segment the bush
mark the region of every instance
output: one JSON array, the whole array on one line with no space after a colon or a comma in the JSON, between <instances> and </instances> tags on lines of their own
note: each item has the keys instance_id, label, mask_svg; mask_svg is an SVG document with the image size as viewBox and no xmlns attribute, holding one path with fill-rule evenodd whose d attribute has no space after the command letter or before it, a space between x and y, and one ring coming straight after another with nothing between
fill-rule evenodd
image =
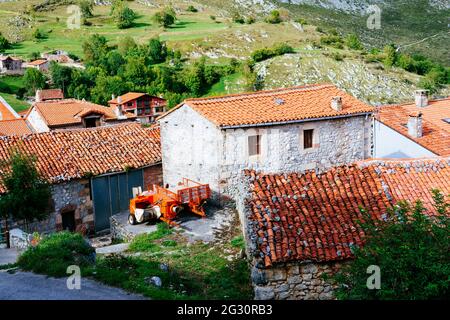
<instances>
[{"instance_id":1,"label":"bush","mask_svg":"<svg viewBox=\"0 0 450 320\"><path fill-rule=\"evenodd\" d=\"M426 212L420 200L413 206L405 202L400 202L388 211L384 220L375 220L368 216L361 224L365 234L365 245L361 248L354 246L352 250L355 256L354 261L347 265L334 277L338 284L337 297L342 299L411 300L440 299L448 298L450 293L450 257L447 252L450 245L449 229L450 225L448 196L437 190L433 190L433 197L437 215L431 218ZM367 268L372 265L380 267L381 277L381 287L375 291L367 288L368 277ZM366 215L367 211L361 210Z\"/></svg>"},{"instance_id":2,"label":"bush","mask_svg":"<svg viewBox=\"0 0 450 320\"><path fill-rule=\"evenodd\" d=\"M137 16L136 13L121 1L116 1L113 5L111 14L118 28L121 29L130 28L133 24L133 23Z\"/></svg>"},{"instance_id":3,"label":"bush","mask_svg":"<svg viewBox=\"0 0 450 320\"><path fill-rule=\"evenodd\" d=\"M193 13L198 12L198 8L197 10L194 6L190 5L189 5L187 9L188 12L195 12Z\"/></svg>"},{"instance_id":4,"label":"bush","mask_svg":"<svg viewBox=\"0 0 450 320\"><path fill-rule=\"evenodd\" d=\"M11 44L10 43L1 33L0 31L0 52L2 52L6 50L11 48Z\"/></svg>"},{"instance_id":5,"label":"bush","mask_svg":"<svg viewBox=\"0 0 450 320\"><path fill-rule=\"evenodd\" d=\"M166 28L175 23L176 19L176 15L174 9L169 7L170 8L167 8L162 11L158 12L153 16L153 20L158 24L163 27Z\"/></svg>"},{"instance_id":6,"label":"bush","mask_svg":"<svg viewBox=\"0 0 450 320\"><path fill-rule=\"evenodd\" d=\"M363 46L358 37L356 34L350 34L346 36L345 42L346 46L351 49L356 50L362 50L363 48Z\"/></svg>"},{"instance_id":7,"label":"bush","mask_svg":"<svg viewBox=\"0 0 450 320\"><path fill-rule=\"evenodd\" d=\"M294 49L290 46L284 43L276 46L272 48L265 48L254 51L251 55L251 57L254 62L258 62L266 60L273 57L278 56L289 53L294 53Z\"/></svg>"},{"instance_id":8,"label":"bush","mask_svg":"<svg viewBox=\"0 0 450 320\"><path fill-rule=\"evenodd\" d=\"M252 24L256 22L256 18L252 15L251 15L247 17L245 23L248 24Z\"/></svg>"},{"instance_id":9,"label":"bush","mask_svg":"<svg viewBox=\"0 0 450 320\"><path fill-rule=\"evenodd\" d=\"M266 16L265 22L272 24L278 24L282 22L282 19L279 11L277 10L273 10L267 18Z\"/></svg>"},{"instance_id":10,"label":"bush","mask_svg":"<svg viewBox=\"0 0 450 320\"><path fill-rule=\"evenodd\" d=\"M326 35L321 37L320 39L320 43L324 45L331 46L338 49L343 49L343 42L344 42L341 36L332 34L330 35Z\"/></svg>"},{"instance_id":11,"label":"bush","mask_svg":"<svg viewBox=\"0 0 450 320\"><path fill-rule=\"evenodd\" d=\"M232 21L236 23L243 24L245 23L245 20L244 19L239 12L235 11L232 15Z\"/></svg>"},{"instance_id":12,"label":"bush","mask_svg":"<svg viewBox=\"0 0 450 320\"><path fill-rule=\"evenodd\" d=\"M298 18L293 21L302 25L307 25L308 23L305 19L301 18Z\"/></svg>"},{"instance_id":13,"label":"bush","mask_svg":"<svg viewBox=\"0 0 450 320\"><path fill-rule=\"evenodd\" d=\"M57 277L67 276L67 267L71 265L76 265L82 267L86 267L92 265L95 261L95 251L80 234L67 232L59 232L46 237L35 247L30 247L19 257L18 262L19 267L25 270Z\"/></svg>"}]
</instances>

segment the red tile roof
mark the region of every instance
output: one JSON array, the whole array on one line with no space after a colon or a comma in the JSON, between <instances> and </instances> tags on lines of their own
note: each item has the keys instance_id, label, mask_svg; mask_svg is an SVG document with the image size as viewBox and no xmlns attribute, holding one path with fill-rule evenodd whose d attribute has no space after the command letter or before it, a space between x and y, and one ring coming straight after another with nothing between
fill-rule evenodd
<instances>
[{"instance_id":1,"label":"red tile roof","mask_svg":"<svg viewBox=\"0 0 450 320\"><path fill-rule=\"evenodd\" d=\"M64 95L62 90L60 89L47 89L43 90L39 90L37 94L38 94L39 99L37 100L41 101L59 99L64 99Z\"/></svg>"},{"instance_id":2,"label":"red tile roof","mask_svg":"<svg viewBox=\"0 0 450 320\"><path fill-rule=\"evenodd\" d=\"M450 119L450 97L445 99L430 101L428 106L419 108L413 103L380 107L376 115L378 120L389 127L419 144L439 156L450 156L450 124L442 120L445 119ZM422 113L423 136L419 138L414 138L410 136L406 125L408 122L408 115L417 114L418 112Z\"/></svg>"},{"instance_id":3,"label":"red tile roof","mask_svg":"<svg viewBox=\"0 0 450 320\"><path fill-rule=\"evenodd\" d=\"M250 181L249 214L249 228L254 238L255 253L262 258L266 267L270 267L274 263L298 260L308 260L322 262L347 259L352 257L352 245L362 246L364 239L364 232L357 223L357 219L364 219L358 207L364 207L374 219L381 219L388 208L400 200L414 202L418 199L422 200L426 209L432 214L434 210L431 194L431 188L438 188L446 195L450 194L450 159L433 159L431 160L384 161L373 160L347 166L336 167L323 172L308 171L304 173L278 174L263 174L252 171L245 171Z\"/></svg>"},{"instance_id":4,"label":"red tile roof","mask_svg":"<svg viewBox=\"0 0 450 320\"><path fill-rule=\"evenodd\" d=\"M0 121L0 136L22 135L28 134L32 133L32 131L24 119L13 119L11 120L6 120Z\"/></svg>"},{"instance_id":5,"label":"red tile roof","mask_svg":"<svg viewBox=\"0 0 450 320\"><path fill-rule=\"evenodd\" d=\"M43 59L38 59L33 61L32 61L28 63L28 65L35 66L41 65L48 62L47 60Z\"/></svg>"},{"instance_id":6,"label":"red tile roof","mask_svg":"<svg viewBox=\"0 0 450 320\"><path fill-rule=\"evenodd\" d=\"M105 114L105 121L114 120L118 120L113 108L103 106L89 102L73 99L65 99L63 100L53 100L42 102L37 102L33 105L38 111L48 126L52 127L76 125L81 123L83 114L85 115L93 112ZM125 113L128 119L135 119L134 115L130 113Z\"/></svg>"},{"instance_id":7,"label":"red tile roof","mask_svg":"<svg viewBox=\"0 0 450 320\"><path fill-rule=\"evenodd\" d=\"M121 96L122 102L121 103L123 104L141 97L148 94L145 93L129 92ZM108 102L108 103L113 104L118 104L117 99L118 98L116 98L109 101Z\"/></svg>"},{"instance_id":8,"label":"red tile roof","mask_svg":"<svg viewBox=\"0 0 450 320\"><path fill-rule=\"evenodd\" d=\"M138 168L156 164L161 162L160 136L159 127L144 128L138 122L87 129L81 129L47 132L18 137L0 137L0 162L8 160L11 148L20 147L25 153L36 157L38 169L46 179L53 183L72 180L88 175L97 175L123 171L127 168ZM0 185L0 193L4 191ZM3 170L0 166L0 175Z\"/></svg>"},{"instance_id":9,"label":"red tile roof","mask_svg":"<svg viewBox=\"0 0 450 320\"><path fill-rule=\"evenodd\" d=\"M318 85L310 85L281 89L231 95L219 97L188 99L181 104L160 117L161 119L175 110L185 104L189 106L219 127L265 124L322 118L346 116L373 112L374 108L362 102L333 85L327 84ZM331 108L331 99L337 96L342 97L342 111L337 111Z\"/></svg>"}]
</instances>

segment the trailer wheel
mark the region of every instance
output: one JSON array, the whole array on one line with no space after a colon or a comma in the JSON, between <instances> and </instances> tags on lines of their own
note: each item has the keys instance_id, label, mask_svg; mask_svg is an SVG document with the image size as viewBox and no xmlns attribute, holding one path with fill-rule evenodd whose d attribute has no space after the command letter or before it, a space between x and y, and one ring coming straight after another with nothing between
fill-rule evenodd
<instances>
[{"instance_id":1,"label":"trailer wheel","mask_svg":"<svg viewBox=\"0 0 450 320\"><path fill-rule=\"evenodd\" d=\"M132 225L136 225L137 223L135 216L131 214L129 214L128 221L129 224Z\"/></svg>"}]
</instances>

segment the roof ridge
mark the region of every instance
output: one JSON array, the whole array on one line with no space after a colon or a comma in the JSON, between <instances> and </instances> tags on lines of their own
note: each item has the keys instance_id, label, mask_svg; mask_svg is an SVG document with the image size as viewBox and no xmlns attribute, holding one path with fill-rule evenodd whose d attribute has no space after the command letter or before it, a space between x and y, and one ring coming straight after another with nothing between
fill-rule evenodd
<instances>
[{"instance_id":1,"label":"roof ridge","mask_svg":"<svg viewBox=\"0 0 450 320\"><path fill-rule=\"evenodd\" d=\"M387 108L398 107L415 104L415 102L413 101L409 102L406 102L397 104L393 104L381 105L376 108L378 109ZM448 100L450 101L450 96L447 96L449 97L438 99L428 100L428 103L437 102ZM425 107L426 109L426 106Z\"/></svg>"},{"instance_id":2,"label":"roof ridge","mask_svg":"<svg viewBox=\"0 0 450 320\"><path fill-rule=\"evenodd\" d=\"M183 101L187 103L190 101L204 101L224 99L231 99L239 97L256 96L264 96L279 92L284 93L292 91L301 91L309 89L318 90L333 87L337 87L331 83L320 83L318 84L309 84L303 85L284 88L280 88L267 90L262 90L251 92L252 91L247 92L231 94L222 95L218 96L205 97L193 98L189 98Z\"/></svg>"}]
</instances>

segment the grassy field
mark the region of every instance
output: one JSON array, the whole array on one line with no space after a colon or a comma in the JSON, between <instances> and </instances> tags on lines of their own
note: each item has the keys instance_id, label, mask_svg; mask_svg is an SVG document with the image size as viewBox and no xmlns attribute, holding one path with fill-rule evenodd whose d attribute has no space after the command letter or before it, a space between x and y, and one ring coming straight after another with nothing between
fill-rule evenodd
<instances>
[{"instance_id":1,"label":"grassy field","mask_svg":"<svg viewBox=\"0 0 450 320\"><path fill-rule=\"evenodd\" d=\"M14 110L18 112L23 111L29 108L31 106L27 102L16 98L16 93L22 88L24 88L23 77L21 76L4 76L0 78L0 94L11 106Z\"/></svg>"}]
</instances>

